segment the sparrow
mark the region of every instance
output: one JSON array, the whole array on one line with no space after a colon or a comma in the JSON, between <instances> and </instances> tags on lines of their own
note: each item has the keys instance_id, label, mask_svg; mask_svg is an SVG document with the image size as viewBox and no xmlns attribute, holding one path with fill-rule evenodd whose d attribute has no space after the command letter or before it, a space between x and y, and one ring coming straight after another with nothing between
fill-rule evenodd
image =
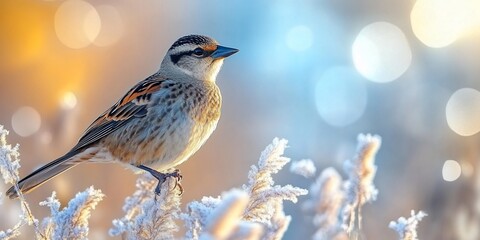
<instances>
[{"instance_id":1,"label":"sparrow","mask_svg":"<svg viewBox=\"0 0 480 240\"><path fill-rule=\"evenodd\" d=\"M221 46L212 38L199 35L187 35L174 42L167 52L157 72L135 85L111 107L103 113L86 129L76 145L66 154L36 170L18 182L19 191L26 194L59 174L81 163L119 163L132 169L137 173L147 171L159 181L155 192L159 195L161 183L168 177L176 177L178 181L181 177L177 169L172 172L168 171L185 161L197 151L206 141L215 129L220 118L222 101L220 91L216 83L216 79L225 58L237 52L237 49ZM14 186L5 193L12 199L18 198L18 193Z\"/></svg>"}]
</instances>

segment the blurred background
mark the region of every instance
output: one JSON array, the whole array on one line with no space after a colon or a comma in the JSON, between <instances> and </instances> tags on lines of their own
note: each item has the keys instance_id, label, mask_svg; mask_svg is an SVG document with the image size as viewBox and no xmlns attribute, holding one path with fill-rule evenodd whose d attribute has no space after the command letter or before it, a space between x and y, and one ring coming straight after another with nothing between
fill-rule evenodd
<instances>
[{"instance_id":1,"label":"blurred background","mask_svg":"<svg viewBox=\"0 0 480 240\"><path fill-rule=\"evenodd\" d=\"M354 156L357 133L372 133L381 135L383 142L377 158L378 171L374 181L379 191L378 199L363 209L364 237L368 239L396 239L396 233L387 227L390 221L409 214L411 209L423 210L430 215L420 223L419 235L421 239L474 239L480 220L480 137L480 80L480 0L355 0L257 1L234 0L230 1L90 0L1 0L0 5L0 124L11 131L7 142L20 144L22 176L68 151L84 130L96 117L120 98L132 85L156 72L166 51L178 37L194 33L211 36L224 45L241 49L239 53L226 60L217 82L223 93L223 113L217 129L204 147L180 168L183 174L184 204L208 195L216 196L233 187L239 187L246 182L249 166L256 163L261 150L276 136L289 139L286 155L294 160L312 158L320 171L331 165L341 172L343 161ZM41 218L49 214L48 209L36 205L55 190L64 204L78 192L93 184L107 195L93 213L90 223L90 239L105 239L112 219L121 217L124 198L134 191L136 175L119 165L97 165L77 166L27 196L36 217ZM286 212L294 217L285 239L307 239L313 234L312 213L302 213L300 206L287 203ZM18 220L19 204L5 199L2 207L10 210L0 218L0 229L10 228ZM315 179L306 179L283 170L275 179L278 184L292 184L307 188ZM1 193L8 187L1 183ZM23 238L30 239L32 235L24 234Z\"/></svg>"}]
</instances>

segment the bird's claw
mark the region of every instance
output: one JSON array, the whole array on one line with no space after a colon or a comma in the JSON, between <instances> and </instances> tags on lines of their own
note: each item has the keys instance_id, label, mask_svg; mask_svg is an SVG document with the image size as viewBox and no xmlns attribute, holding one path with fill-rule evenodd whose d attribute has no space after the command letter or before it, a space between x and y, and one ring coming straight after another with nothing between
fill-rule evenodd
<instances>
[{"instance_id":1,"label":"bird's claw","mask_svg":"<svg viewBox=\"0 0 480 240\"><path fill-rule=\"evenodd\" d=\"M183 178L183 177L178 169L175 169L174 171L170 173L166 173L164 178L163 183L168 177L172 177L175 178L175 185L172 190L173 190L178 187L180 192L179 195L182 195L184 190L180 183ZM156 194L158 195L160 192L159 185L161 185L160 181L158 185L157 184ZM157 190L158 188L158 192L157 194Z\"/></svg>"},{"instance_id":2,"label":"bird's claw","mask_svg":"<svg viewBox=\"0 0 480 240\"><path fill-rule=\"evenodd\" d=\"M152 176L158 180L158 183L155 189L155 193L158 197L159 196L161 192L161 185L165 182L168 177L172 177L175 178L175 185L173 189L172 190L178 187L180 192L179 195L183 195L183 188L180 183L181 179L183 178L178 169L175 169L173 172L169 173L162 173L150 168L143 165L136 166L150 173Z\"/></svg>"}]
</instances>

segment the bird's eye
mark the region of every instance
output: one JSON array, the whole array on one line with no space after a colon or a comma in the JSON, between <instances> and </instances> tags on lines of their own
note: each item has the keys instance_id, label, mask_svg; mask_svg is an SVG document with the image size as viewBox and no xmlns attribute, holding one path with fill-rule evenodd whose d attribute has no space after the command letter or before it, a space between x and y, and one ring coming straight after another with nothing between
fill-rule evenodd
<instances>
[{"instance_id":1,"label":"bird's eye","mask_svg":"<svg viewBox=\"0 0 480 240\"><path fill-rule=\"evenodd\" d=\"M204 56L205 51L201 48L199 47L193 50L193 55L200 57Z\"/></svg>"}]
</instances>

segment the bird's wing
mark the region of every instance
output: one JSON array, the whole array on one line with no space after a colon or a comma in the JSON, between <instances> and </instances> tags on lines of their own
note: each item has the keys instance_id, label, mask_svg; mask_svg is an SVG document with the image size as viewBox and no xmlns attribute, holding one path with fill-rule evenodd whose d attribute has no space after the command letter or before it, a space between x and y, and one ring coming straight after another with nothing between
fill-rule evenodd
<instances>
[{"instance_id":1,"label":"bird's wing","mask_svg":"<svg viewBox=\"0 0 480 240\"><path fill-rule=\"evenodd\" d=\"M123 126L134 118L140 118L145 116L148 112L147 105L150 103L152 94L161 88L161 84L165 79L154 75L137 84L122 98L114 105L97 118L86 130L75 147L71 150L74 151L88 146L91 144L96 142Z\"/></svg>"},{"instance_id":2,"label":"bird's wing","mask_svg":"<svg viewBox=\"0 0 480 240\"><path fill-rule=\"evenodd\" d=\"M63 156L43 166L21 180L18 184L21 192L26 193L34 189L55 176L75 166L79 162L69 160L93 144L121 127L133 119L145 116L148 112L147 105L150 103L151 95L161 88L161 83L166 80L153 75L134 86L130 91L113 106L94 121L87 129L75 147ZM7 195L11 198L19 197L17 192L13 186L7 191Z\"/></svg>"}]
</instances>

